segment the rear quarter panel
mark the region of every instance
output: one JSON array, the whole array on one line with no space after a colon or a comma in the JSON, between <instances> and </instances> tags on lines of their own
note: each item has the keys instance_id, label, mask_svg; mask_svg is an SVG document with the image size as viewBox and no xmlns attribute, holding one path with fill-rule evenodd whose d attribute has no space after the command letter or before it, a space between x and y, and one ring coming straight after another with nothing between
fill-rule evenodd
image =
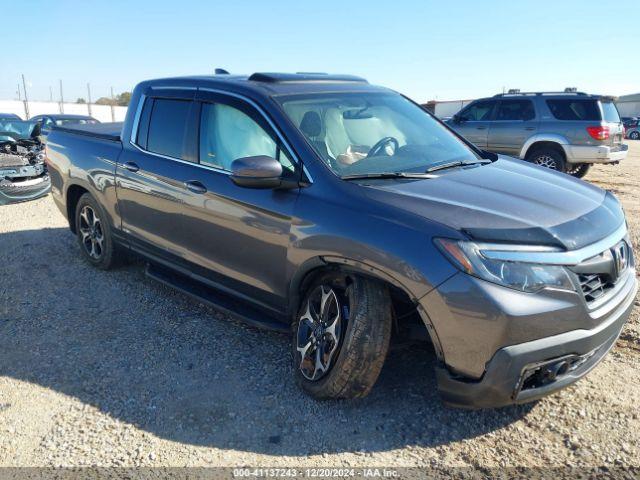
<instances>
[{"instance_id":1,"label":"rear quarter panel","mask_svg":"<svg viewBox=\"0 0 640 480\"><path fill-rule=\"evenodd\" d=\"M47 139L47 162L52 184L52 197L62 211L66 215L69 189L73 186L79 186L90 192L102 206L112 226L120 229L120 216L118 212L114 178L116 166L122 147L120 142L54 130Z\"/></svg>"}]
</instances>

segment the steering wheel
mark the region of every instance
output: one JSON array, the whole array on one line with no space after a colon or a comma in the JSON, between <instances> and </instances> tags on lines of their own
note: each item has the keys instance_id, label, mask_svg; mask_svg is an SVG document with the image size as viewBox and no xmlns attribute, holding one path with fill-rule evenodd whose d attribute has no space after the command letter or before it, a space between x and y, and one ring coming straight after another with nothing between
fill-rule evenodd
<instances>
[{"instance_id":1,"label":"steering wheel","mask_svg":"<svg viewBox=\"0 0 640 480\"><path fill-rule=\"evenodd\" d=\"M367 157L371 157L376 156L382 152L387 145L392 144L394 145L394 153L399 147L399 143L397 139L391 136L387 136L378 141L368 152Z\"/></svg>"}]
</instances>

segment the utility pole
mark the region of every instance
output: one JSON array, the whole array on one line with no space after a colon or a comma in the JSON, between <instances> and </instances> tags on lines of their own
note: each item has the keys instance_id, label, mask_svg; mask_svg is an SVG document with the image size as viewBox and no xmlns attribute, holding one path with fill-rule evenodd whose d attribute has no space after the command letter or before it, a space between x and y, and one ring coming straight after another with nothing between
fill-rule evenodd
<instances>
[{"instance_id":1,"label":"utility pole","mask_svg":"<svg viewBox=\"0 0 640 480\"><path fill-rule=\"evenodd\" d=\"M18 82L17 87L18 100L20 101L22 100L21 89L20 90L20 85Z\"/></svg>"},{"instance_id":2,"label":"utility pole","mask_svg":"<svg viewBox=\"0 0 640 480\"><path fill-rule=\"evenodd\" d=\"M60 78L59 82L60 100L60 113L63 114L64 112L64 107L63 90L62 81Z\"/></svg>"},{"instance_id":3,"label":"utility pole","mask_svg":"<svg viewBox=\"0 0 640 480\"><path fill-rule=\"evenodd\" d=\"M111 99L111 112L112 122L115 122L115 99L113 89L113 87L110 87Z\"/></svg>"},{"instance_id":4,"label":"utility pole","mask_svg":"<svg viewBox=\"0 0 640 480\"><path fill-rule=\"evenodd\" d=\"M26 84L24 74L22 74L22 79L24 94L24 107L25 111L26 119L29 119L30 115L29 116L28 99L27 95Z\"/></svg>"},{"instance_id":5,"label":"utility pole","mask_svg":"<svg viewBox=\"0 0 640 480\"><path fill-rule=\"evenodd\" d=\"M52 88L53 87L49 86L50 94L50 102L53 102L53 97Z\"/></svg>"},{"instance_id":6,"label":"utility pole","mask_svg":"<svg viewBox=\"0 0 640 480\"><path fill-rule=\"evenodd\" d=\"M92 115L91 106L91 94L90 85L91 84L87 83L88 97L88 104L87 102L88 109L88 113L90 117Z\"/></svg>"}]
</instances>

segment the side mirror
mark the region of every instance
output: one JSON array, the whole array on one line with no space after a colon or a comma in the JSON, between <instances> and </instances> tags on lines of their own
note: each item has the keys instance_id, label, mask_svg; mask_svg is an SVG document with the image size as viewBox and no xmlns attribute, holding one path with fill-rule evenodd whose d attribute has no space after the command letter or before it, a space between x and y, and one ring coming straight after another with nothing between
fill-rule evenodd
<instances>
[{"instance_id":1,"label":"side mirror","mask_svg":"<svg viewBox=\"0 0 640 480\"><path fill-rule=\"evenodd\" d=\"M455 114L453 117L453 121L455 124L459 124L464 122L465 121L464 117L460 116L459 114Z\"/></svg>"},{"instance_id":2,"label":"side mirror","mask_svg":"<svg viewBox=\"0 0 640 480\"><path fill-rule=\"evenodd\" d=\"M275 158L263 155L255 156L245 157L234 160L231 165L231 180L237 185L242 187L258 189L274 189L282 186L283 182L282 175L283 171L282 166Z\"/></svg>"}]
</instances>

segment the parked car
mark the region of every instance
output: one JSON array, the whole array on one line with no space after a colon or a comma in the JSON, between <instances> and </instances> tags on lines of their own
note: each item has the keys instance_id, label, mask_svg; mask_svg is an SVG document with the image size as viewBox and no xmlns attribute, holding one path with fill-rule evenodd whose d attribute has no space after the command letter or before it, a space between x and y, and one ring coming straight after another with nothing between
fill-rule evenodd
<instances>
[{"instance_id":1,"label":"parked car","mask_svg":"<svg viewBox=\"0 0 640 480\"><path fill-rule=\"evenodd\" d=\"M0 118L0 205L4 205L38 198L48 194L50 187L50 183L44 159L43 145L39 138L39 125L35 122L21 121L18 116L18 120Z\"/></svg>"},{"instance_id":2,"label":"parked car","mask_svg":"<svg viewBox=\"0 0 640 480\"><path fill-rule=\"evenodd\" d=\"M639 122L638 117L621 117L621 121L622 121L625 128L626 129L637 127Z\"/></svg>"},{"instance_id":3,"label":"parked car","mask_svg":"<svg viewBox=\"0 0 640 480\"><path fill-rule=\"evenodd\" d=\"M135 88L123 128L107 125L52 129L47 147L54 202L66 217L88 264L110 270L129 251L148 261L148 275L260 327L290 332L294 374L302 389L317 398L352 398L367 395L382 369L391 336L403 337L417 330L434 344L438 387L445 401L456 406L487 407L531 401L573 383L592 369L613 346L632 309L637 288L632 250L623 211L617 199L610 193L572 177L478 149L403 95L351 76L257 73L247 76L220 75L144 81Z\"/></svg>"},{"instance_id":4,"label":"parked car","mask_svg":"<svg viewBox=\"0 0 640 480\"><path fill-rule=\"evenodd\" d=\"M593 163L618 163L626 157L628 146L623 144L624 128L612 98L576 92L502 93L495 96L474 101L453 117L449 125L479 148L524 159L541 166L568 173L578 177L584 177Z\"/></svg>"},{"instance_id":5,"label":"parked car","mask_svg":"<svg viewBox=\"0 0 640 480\"><path fill-rule=\"evenodd\" d=\"M625 133L627 138L634 140L640 140L640 123L637 118L634 120L630 120L625 126Z\"/></svg>"},{"instance_id":6,"label":"parked car","mask_svg":"<svg viewBox=\"0 0 640 480\"><path fill-rule=\"evenodd\" d=\"M0 123L3 123L9 121L19 121L23 120L16 114L10 113L0 113Z\"/></svg>"},{"instance_id":7,"label":"parked car","mask_svg":"<svg viewBox=\"0 0 640 480\"><path fill-rule=\"evenodd\" d=\"M101 123L98 120L90 116L83 115L61 114L46 114L42 115L37 115L32 117L30 121L38 122L41 126L41 136L46 139L53 126L89 125Z\"/></svg>"}]
</instances>

